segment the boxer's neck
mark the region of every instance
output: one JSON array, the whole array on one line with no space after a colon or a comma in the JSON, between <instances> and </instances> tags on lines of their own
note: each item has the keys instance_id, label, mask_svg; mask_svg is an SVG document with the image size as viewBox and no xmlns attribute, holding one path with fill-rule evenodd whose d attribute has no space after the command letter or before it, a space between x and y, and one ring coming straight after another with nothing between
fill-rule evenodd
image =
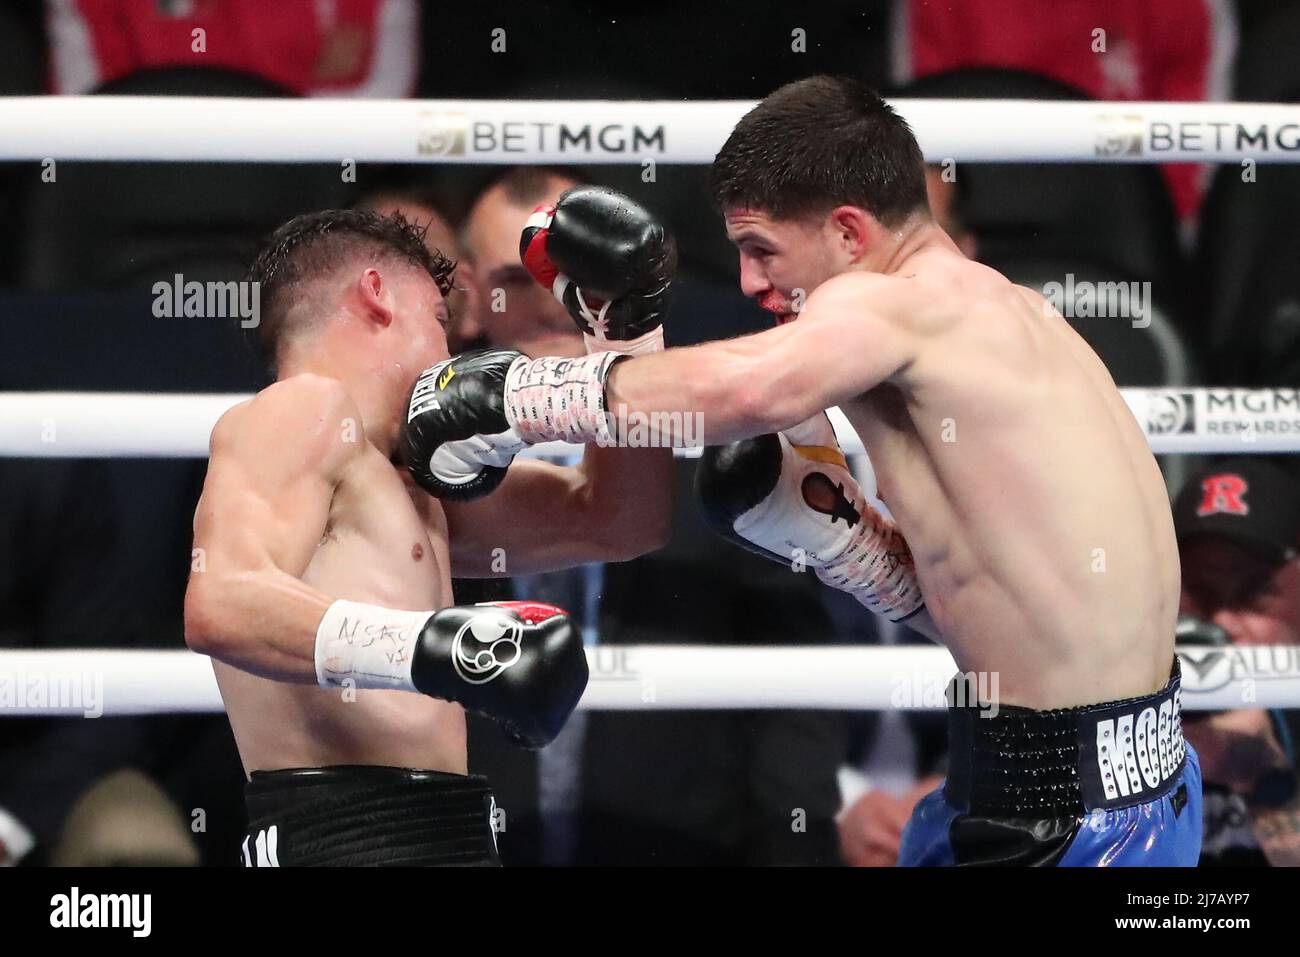
<instances>
[{"instance_id":1,"label":"boxer's neck","mask_svg":"<svg viewBox=\"0 0 1300 957\"><path fill-rule=\"evenodd\" d=\"M927 217L915 217L910 219L899 229L890 233L892 242L883 266L879 271L884 274L895 274L907 269L911 258L918 253L940 245L957 248L953 242L935 222Z\"/></svg>"},{"instance_id":2,"label":"boxer's neck","mask_svg":"<svg viewBox=\"0 0 1300 957\"><path fill-rule=\"evenodd\" d=\"M408 390L414 374L401 363L341 344L322 342L296 351L280 363L280 379L301 374L314 374L340 381L361 412L361 427L366 439L387 457L391 457L397 445L403 408Z\"/></svg>"}]
</instances>

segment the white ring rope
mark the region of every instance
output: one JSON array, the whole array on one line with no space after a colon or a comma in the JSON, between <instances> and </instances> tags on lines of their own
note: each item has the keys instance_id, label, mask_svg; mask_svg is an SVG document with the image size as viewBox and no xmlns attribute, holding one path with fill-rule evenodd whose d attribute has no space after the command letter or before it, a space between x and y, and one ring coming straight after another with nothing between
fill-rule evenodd
<instances>
[{"instance_id":1,"label":"white ring rope","mask_svg":"<svg viewBox=\"0 0 1300 957\"><path fill-rule=\"evenodd\" d=\"M585 710L791 709L871 710L894 708L912 710L945 708L944 688L957 669L948 651L939 647L807 647L630 646L589 647L590 682L579 707ZM209 660L190 651L76 650L43 651L0 650L0 716L35 715L87 716L165 713L218 713L224 709ZM1300 707L1300 646L1235 646L1226 648L1180 648L1183 662L1183 707L1190 710ZM997 693L990 674L977 686Z\"/></svg>"},{"instance_id":2,"label":"white ring rope","mask_svg":"<svg viewBox=\"0 0 1300 957\"><path fill-rule=\"evenodd\" d=\"M0 160L520 163L709 163L751 101L387 101L45 96L0 98ZM1285 104L1032 101L1016 100L895 100L930 161L1003 162L1300 162L1300 106ZM594 710L737 708L909 709L944 707L943 689L956 668L948 651L937 647L805 647L605 646L587 650L592 676L580 708ZM163 395L50 392L0 394L0 456L203 457L215 419L245 395ZM188 651L0 651L0 715L115 715L224 710L209 661ZM1300 452L1300 389L1122 389L1125 398L1156 453ZM1182 649L1185 709L1300 706L1300 646ZM863 451L856 437L839 416L836 425L847 453ZM533 454L566 454L568 446L530 449Z\"/></svg>"},{"instance_id":3,"label":"white ring rope","mask_svg":"<svg viewBox=\"0 0 1300 957\"><path fill-rule=\"evenodd\" d=\"M527 163L709 163L752 101L357 100L118 96L0 97L0 160L122 160L157 161ZM892 101L911 124L927 160L977 162L1300 162L1300 105L1245 103L1050 101L1033 100L901 99Z\"/></svg>"},{"instance_id":4,"label":"white ring rope","mask_svg":"<svg viewBox=\"0 0 1300 957\"><path fill-rule=\"evenodd\" d=\"M212 427L225 410L249 396L241 394L152 394L136 393L0 392L0 457L205 457ZM1154 453L1267 453L1300 451L1300 388L1253 389L1172 387L1155 389L1127 388L1120 391L1143 430ZM838 412L832 416L846 454L861 454L862 443ZM528 449L530 456L569 456L574 447L560 442ZM652 418L645 433L654 435L657 428ZM694 450L680 450L683 455L699 454ZM706 411L703 424L706 437L708 428Z\"/></svg>"}]
</instances>

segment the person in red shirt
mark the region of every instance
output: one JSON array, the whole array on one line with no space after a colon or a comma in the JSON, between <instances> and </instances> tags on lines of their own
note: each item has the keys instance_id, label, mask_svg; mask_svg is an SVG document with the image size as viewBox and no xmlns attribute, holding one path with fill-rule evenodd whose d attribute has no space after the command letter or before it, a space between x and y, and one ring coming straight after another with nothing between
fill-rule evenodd
<instances>
[{"instance_id":1,"label":"person in red shirt","mask_svg":"<svg viewBox=\"0 0 1300 957\"><path fill-rule=\"evenodd\" d=\"M205 0L45 0L50 52L50 89L57 94L84 94L107 82L145 69L184 66L223 68L255 74L305 96L401 98L415 92L419 61L419 4L414 0Z\"/></svg>"},{"instance_id":2,"label":"person in red shirt","mask_svg":"<svg viewBox=\"0 0 1300 957\"><path fill-rule=\"evenodd\" d=\"M1149 0L1138 5L1127 0L1066 0L1052 5L1049 17L1038 0L905 0L899 6L895 52L895 79L902 82L960 68L997 67L1027 71L1062 81L1099 100L1203 101L1228 99L1228 77L1236 42L1236 18L1227 0ZM1163 168L1181 218L1193 215L1199 202L1202 174L1199 164L1175 164Z\"/></svg>"}]
</instances>

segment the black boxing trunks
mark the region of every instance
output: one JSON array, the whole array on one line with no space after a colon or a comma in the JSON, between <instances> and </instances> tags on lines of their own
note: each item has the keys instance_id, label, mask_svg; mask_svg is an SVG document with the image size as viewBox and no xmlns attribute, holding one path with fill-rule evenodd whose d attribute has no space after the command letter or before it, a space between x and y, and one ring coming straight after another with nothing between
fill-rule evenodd
<instances>
[{"instance_id":1,"label":"black boxing trunks","mask_svg":"<svg viewBox=\"0 0 1300 957\"><path fill-rule=\"evenodd\" d=\"M1195 752L1184 740L1181 727L1179 666L1176 659L1168 685L1155 694L1103 704L1047 711L1005 706L994 709L977 702L969 681L958 675L949 691L950 772L946 783L919 802L903 835L899 865L1196 866L1199 857L1202 833L1201 773Z\"/></svg>"},{"instance_id":2,"label":"black boxing trunks","mask_svg":"<svg viewBox=\"0 0 1300 957\"><path fill-rule=\"evenodd\" d=\"M245 789L250 829L242 845L243 864L248 867L307 866L500 866L493 825L495 803L485 778L430 771L378 766L335 766L319 768L254 771Z\"/></svg>"}]
</instances>

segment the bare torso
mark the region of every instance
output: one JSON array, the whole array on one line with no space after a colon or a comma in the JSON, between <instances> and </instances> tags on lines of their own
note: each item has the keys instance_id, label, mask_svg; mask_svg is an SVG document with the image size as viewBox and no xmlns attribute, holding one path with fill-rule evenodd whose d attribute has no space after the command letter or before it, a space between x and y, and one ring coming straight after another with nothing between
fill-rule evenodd
<instances>
[{"instance_id":1,"label":"bare torso","mask_svg":"<svg viewBox=\"0 0 1300 957\"><path fill-rule=\"evenodd\" d=\"M386 765L466 773L465 719L459 705L407 692L375 690L347 691L273 681L212 661L246 773L257 770L349 764ZM395 466L369 443L331 500L328 524L301 580L332 596L402 609L435 610L451 603L446 519L438 502L415 488L405 470Z\"/></svg>"},{"instance_id":2,"label":"bare torso","mask_svg":"<svg viewBox=\"0 0 1300 957\"><path fill-rule=\"evenodd\" d=\"M1069 325L1036 294L951 251L933 248L911 258L905 275L964 305L939 328L924 330L927 346L903 377L905 386L886 383L842 406L870 453L881 493L912 549L927 605L962 670L997 672L1002 703L1041 708L1073 706L1151 693L1168 681L1180 575L1165 483L1137 425L1102 363Z\"/></svg>"}]
</instances>

